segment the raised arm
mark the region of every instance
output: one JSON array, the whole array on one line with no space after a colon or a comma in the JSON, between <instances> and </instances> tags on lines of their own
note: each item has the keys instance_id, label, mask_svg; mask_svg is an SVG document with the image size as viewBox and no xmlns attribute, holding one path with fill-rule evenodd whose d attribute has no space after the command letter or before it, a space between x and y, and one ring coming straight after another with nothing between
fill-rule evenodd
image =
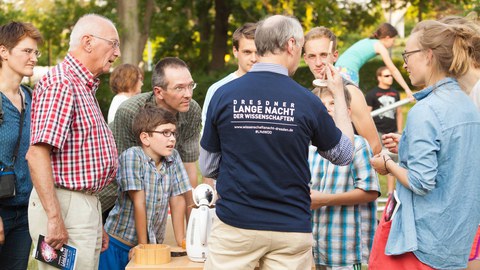
<instances>
[{"instance_id":1,"label":"raised arm","mask_svg":"<svg viewBox=\"0 0 480 270\"><path fill-rule=\"evenodd\" d=\"M352 126L352 121L349 116L348 112L348 108L346 103L345 96L342 79L340 75L331 63L326 65L327 71L326 70L327 77L328 89L331 89L332 94L334 98L334 117L335 125L341 130L343 134L349 138L353 144L354 138L354 134Z\"/></svg>"},{"instance_id":2,"label":"raised arm","mask_svg":"<svg viewBox=\"0 0 480 270\"><path fill-rule=\"evenodd\" d=\"M380 153L382 148L375 124L370 114L370 111L368 107L363 93L360 89L355 86L351 85L347 85L347 89L348 89L351 96L351 115L352 121L356 130L360 136L364 137L368 142L372 149L374 155Z\"/></svg>"},{"instance_id":3,"label":"raised arm","mask_svg":"<svg viewBox=\"0 0 480 270\"><path fill-rule=\"evenodd\" d=\"M375 52L381 56L384 63L390 71L391 72L393 77L397 82L405 91L408 97L413 99L413 94L397 67L393 64L393 61L392 61L388 51L385 47L381 42L378 42L374 44Z\"/></svg>"}]
</instances>

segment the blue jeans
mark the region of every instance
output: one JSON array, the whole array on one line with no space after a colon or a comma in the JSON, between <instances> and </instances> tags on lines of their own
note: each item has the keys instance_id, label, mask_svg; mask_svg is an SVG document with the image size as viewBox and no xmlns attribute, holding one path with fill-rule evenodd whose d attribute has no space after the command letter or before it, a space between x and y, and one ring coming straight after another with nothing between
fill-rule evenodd
<instances>
[{"instance_id":1,"label":"blue jeans","mask_svg":"<svg viewBox=\"0 0 480 270\"><path fill-rule=\"evenodd\" d=\"M24 206L0 206L0 215L3 221L5 237L5 241L4 245L0 245L0 269L14 269L23 270L27 269L31 244L32 241L29 233L27 204Z\"/></svg>"}]
</instances>

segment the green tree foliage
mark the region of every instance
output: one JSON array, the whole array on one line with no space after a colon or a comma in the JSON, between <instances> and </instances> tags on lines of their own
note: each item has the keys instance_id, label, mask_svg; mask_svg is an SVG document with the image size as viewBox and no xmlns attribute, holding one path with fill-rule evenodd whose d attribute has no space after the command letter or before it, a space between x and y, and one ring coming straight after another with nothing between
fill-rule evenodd
<instances>
[{"instance_id":1,"label":"green tree foliage","mask_svg":"<svg viewBox=\"0 0 480 270\"><path fill-rule=\"evenodd\" d=\"M337 32L346 33L357 28L377 23L380 16L379 0L373 0L363 5L353 3L349 1L299 0L273 0L269 1L261 0L254 1L232 0L201 0L195 1L178 0L166 2L156 2L159 10L154 16L152 27L150 36L159 43L155 59L159 59L166 56L178 56L187 61L193 68L202 70L206 72L220 70L224 67L224 56L231 52L231 35L235 29L246 22L255 22L270 14L286 14L296 16L303 24L306 30L319 25L325 25L333 28Z\"/></svg>"},{"instance_id":2,"label":"green tree foliage","mask_svg":"<svg viewBox=\"0 0 480 270\"><path fill-rule=\"evenodd\" d=\"M147 33L155 56L151 59L153 64L164 56L176 56L186 61L199 85L193 97L201 103L207 88L222 76L235 69L236 65L231 53L231 36L235 29L246 22L255 22L270 14L283 14L292 15L298 18L307 32L313 27L322 25L331 28L339 39L340 52L358 39L368 36L379 23L385 21L380 3L387 1L395 6L399 3L410 6L406 17L409 21L406 25L411 28L418 18L436 18L445 14L457 14L464 15L472 10L480 11L478 0L371 0L364 5L352 0L325 1L321 0L153 0L153 5L149 5L152 0L138 0L137 10L130 10L139 17L142 34ZM45 39L45 43L42 48L43 53L38 65L54 65L63 59L68 49L68 37L73 26L80 16L87 13L98 13L116 21L120 36L133 29L120 23L118 8L119 2L129 0L42 0L0 1L0 23L16 20L32 22L42 33ZM112 95L108 89L108 80L105 80L99 93L99 99L103 109L107 108ZM300 76L301 80L310 81L308 69L300 68L296 76ZM144 18L153 11L151 24L146 24ZM125 43L139 41L124 39L121 48L127 47ZM146 81L144 90L151 90L148 86L150 82Z\"/></svg>"},{"instance_id":3,"label":"green tree foliage","mask_svg":"<svg viewBox=\"0 0 480 270\"><path fill-rule=\"evenodd\" d=\"M19 10L13 2L7 3L3 1L0 1L0 24L2 25L9 22L10 21L14 20L18 20L21 14L21 10Z\"/></svg>"}]
</instances>

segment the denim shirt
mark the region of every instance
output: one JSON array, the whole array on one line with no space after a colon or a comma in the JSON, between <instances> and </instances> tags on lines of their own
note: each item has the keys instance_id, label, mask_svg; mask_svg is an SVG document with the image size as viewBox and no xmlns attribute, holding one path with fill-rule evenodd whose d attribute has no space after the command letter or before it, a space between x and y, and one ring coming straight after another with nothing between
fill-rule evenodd
<instances>
[{"instance_id":1,"label":"denim shirt","mask_svg":"<svg viewBox=\"0 0 480 270\"><path fill-rule=\"evenodd\" d=\"M31 95L22 89L25 99L25 115L19 148L16 161L15 160L14 168L16 179L16 195L12 198L0 199L0 205L17 206L24 205L28 205L29 196L32 189L32 184L26 159L24 158L29 147L31 114ZM20 112L3 93L0 96L2 99L2 109L4 113L4 120L2 124L0 124L0 160L5 166L12 166L12 158L19 133Z\"/></svg>"},{"instance_id":2,"label":"denim shirt","mask_svg":"<svg viewBox=\"0 0 480 270\"><path fill-rule=\"evenodd\" d=\"M408 170L409 188L397 183L397 191L402 205L393 221L385 252L388 255L402 254L406 252L413 252L420 261L436 269L458 269L466 267L474 236L480 220L480 145L477 141L480 136L480 114L466 94L462 92L456 80L450 78L446 78L414 95L418 101L409 112L406 126L399 144L399 152L400 166Z\"/></svg>"}]
</instances>

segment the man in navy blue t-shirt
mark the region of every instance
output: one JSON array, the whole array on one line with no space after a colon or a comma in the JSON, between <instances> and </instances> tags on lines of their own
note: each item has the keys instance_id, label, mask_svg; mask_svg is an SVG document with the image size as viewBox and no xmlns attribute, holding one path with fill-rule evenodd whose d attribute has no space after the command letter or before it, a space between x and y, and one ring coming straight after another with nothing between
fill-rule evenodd
<instances>
[{"instance_id":1,"label":"man in navy blue t-shirt","mask_svg":"<svg viewBox=\"0 0 480 270\"><path fill-rule=\"evenodd\" d=\"M218 217L214 222L209 241L209 253L204 269L253 269L259 261L261 268L276 269L310 269L312 261L312 247L309 180L310 174L307 161L309 142L317 147L320 154L337 165L346 165L351 162L353 154L353 132L345 101L341 77L332 65L328 65L328 88L332 89L335 101L335 124L320 100L289 77L294 74L298 66L304 41L302 26L295 17L276 15L259 22L255 36L258 57L258 61L247 74L222 86L214 95L209 105L201 144L200 165L204 177L216 178L219 197L216 203L216 213Z\"/></svg>"}]
</instances>

